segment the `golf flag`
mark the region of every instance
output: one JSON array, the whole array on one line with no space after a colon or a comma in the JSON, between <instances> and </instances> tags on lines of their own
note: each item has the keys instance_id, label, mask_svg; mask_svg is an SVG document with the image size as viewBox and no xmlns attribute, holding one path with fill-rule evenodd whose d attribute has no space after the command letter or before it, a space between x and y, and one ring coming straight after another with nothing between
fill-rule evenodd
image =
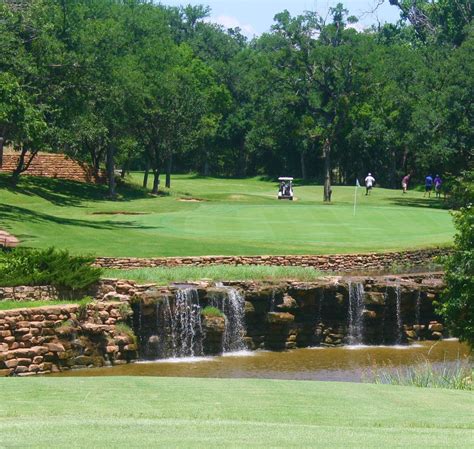
<instances>
[{"instance_id":1,"label":"golf flag","mask_svg":"<svg viewBox=\"0 0 474 449\"><path fill-rule=\"evenodd\" d=\"M360 187L361 187L359 181L357 177L356 180L356 185L354 197L354 207L353 214L355 217L356 213L357 197L357 188Z\"/></svg>"}]
</instances>

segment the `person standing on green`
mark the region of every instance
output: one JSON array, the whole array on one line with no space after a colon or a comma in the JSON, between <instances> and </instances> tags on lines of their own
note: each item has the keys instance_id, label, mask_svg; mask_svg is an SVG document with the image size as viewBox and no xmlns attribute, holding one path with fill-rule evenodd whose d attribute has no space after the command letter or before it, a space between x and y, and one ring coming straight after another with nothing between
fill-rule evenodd
<instances>
[{"instance_id":1,"label":"person standing on green","mask_svg":"<svg viewBox=\"0 0 474 449\"><path fill-rule=\"evenodd\" d=\"M407 193L408 185L408 184L410 180L410 174L407 174L402 180L402 185L403 193L405 194Z\"/></svg>"},{"instance_id":2,"label":"person standing on green","mask_svg":"<svg viewBox=\"0 0 474 449\"><path fill-rule=\"evenodd\" d=\"M438 175L435 176L434 182L435 192L436 198L441 198L442 180L440 176Z\"/></svg>"},{"instance_id":3,"label":"person standing on green","mask_svg":"<svg viewBox=\"0 0 474 449\"><path fill-rule=\"evenodd\" d=\"M368 175L365 179L366 191L366 195L367 197L370 193L370 192L372 189L375 182L375 178L370 174L372 173L368 173Z\"/></svg>"},{"instance_id":4,"label":"person standing on green","mask_svg":"<svg viewBox=\"0 0 474 449\"><path fill-rule=\"evenodd\" d=\"M433 186L433 179L431 175L428 175L425 179L425 187L424 198L428 192L428 198L430 198L431 193Z\"/></svg>"}]
</instances>

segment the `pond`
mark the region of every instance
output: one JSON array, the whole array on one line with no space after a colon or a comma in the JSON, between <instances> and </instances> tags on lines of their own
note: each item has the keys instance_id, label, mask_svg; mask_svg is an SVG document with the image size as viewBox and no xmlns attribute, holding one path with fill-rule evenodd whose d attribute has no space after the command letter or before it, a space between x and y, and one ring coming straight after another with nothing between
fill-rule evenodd
<instances>
[{"instance_id":1,"label":"pond","mask_svg":"<svg viewBox=\"0 0 474 449\"><path fill-rule=\"evenodd\" d=\"M408 367L427 360L434 366L448 365L452 366L469 356L469 348L455 340L450 340L435 342L422 342L409 346L351 346L332 348L315 348L299 349L283 352L262 351L231 353L224 356L168 359L135 363L111 367L67 371L55 375L59 376L149 376L172 377L229 378L253 378L359 382L369 378L374 368L393 367Z\"/></svg>"}]
</instances>

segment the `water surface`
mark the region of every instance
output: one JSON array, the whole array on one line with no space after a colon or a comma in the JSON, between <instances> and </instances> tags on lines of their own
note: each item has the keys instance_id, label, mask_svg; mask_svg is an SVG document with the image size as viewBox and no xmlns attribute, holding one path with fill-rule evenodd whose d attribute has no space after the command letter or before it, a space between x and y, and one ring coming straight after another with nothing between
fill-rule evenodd
<instances>
[{"instance_id":1,"label":"water surface","mask_svg":"<svg viewBox=\"0 0 474 449\"><path fill-rule=\"evenodd\" d=\"M359 346L332 348L316 348L300 349L284 352L274 352L264 351L232 353L224 356L161 360L150 362L141 362L120 366L68 371L56 375L60 376L149 376L172 377L229 378L254 378L335 381L361 381L368 377L375 368L390 367L407 367L427 360L436 366L443 364L455 365L459 359L466 359L470 353L468 347L455 340L447 340L439 342L423 342L410 346Z\"/></svg>"}]
</instances>

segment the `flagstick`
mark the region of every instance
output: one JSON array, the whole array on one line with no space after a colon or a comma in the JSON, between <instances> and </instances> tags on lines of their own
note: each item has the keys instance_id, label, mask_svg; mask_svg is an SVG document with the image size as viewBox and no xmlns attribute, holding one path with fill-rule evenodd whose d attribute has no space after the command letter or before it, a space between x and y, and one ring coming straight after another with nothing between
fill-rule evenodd
<instances>
[{"instance_id":1,"label":"flagstick","mask_svg":"<svg viewBox=\"0 0 474 449\"><path fill-rule=\"evenodd\" d=\"M356 216L356 212L357 196L357 191L358 185L356 184L355 190L354 201L354 205L353 216Z\"/></svg>"}]
</instances>

